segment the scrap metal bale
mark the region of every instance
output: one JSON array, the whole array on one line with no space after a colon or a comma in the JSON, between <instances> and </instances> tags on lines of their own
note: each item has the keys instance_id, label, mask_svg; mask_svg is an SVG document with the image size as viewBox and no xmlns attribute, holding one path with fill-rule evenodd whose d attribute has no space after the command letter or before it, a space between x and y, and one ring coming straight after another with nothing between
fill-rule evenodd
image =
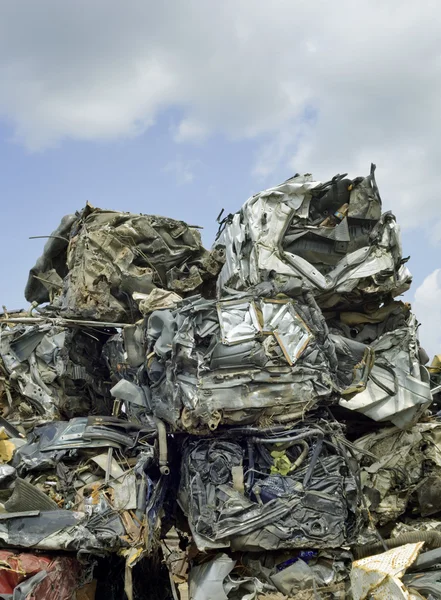
<instances>
[{"instance_id":1,"label":"scrap metal bale","mask_svg":"<svg viewBox=\"0 0 441 600\"><path fill-rule=\"evenodd\" d=\"M307 293L294 300L287 297L268 298L244 295L233 296L218 302L196 297L185 300L174 310L155 311L150 315L147 325L145 364L151 396L150 405L153 413L176 428L196 433L215 430L219 424L286 423L301 419L306 412L321 401L331 402L335 391L339 388L335 348L329 337L326 323L312 296Z\"/></svg>"},{"instance_id":2,"label":"scrap metal bale","mask_svg":"<svg viewBox=\"0 0 441 600\"><path fill-rule=\"evenodd\" d=\"M0 358L3 366L5 393L1 399L4 412L14 422L24 421L31 425L56 418L68 418L95 413L105 413L112 409L108 380L108 370L102 356L102 346L109 336L109 332L67 327L44 322L36 325L19 325L0 328Z\"/></svg>"},{"instance_id":3,"label":"scrap metal bale","mask_svg":"<svg viewBox=\"0 0 441 600\"><path fill-rule=\"evenodd\" d=\"M117 553L137 559L152 552L157 544L156 537L161 526L162 507L170 479L159 468L162 452L155 440L157 433L154 423L149 427L134 424L113 416L74 418L68 422L54 421L35 428L8 459L9 465L3 465L0 481L0 542L3 546L58 551L80 551L94 554Z\"/></svg>"},{"instance_id":4,"label":"scrap metal bale","mask_svg":"<svg viewBox=\"0 0 441 600\"><path fill-rule=\"evenodd\" d=\"M441 512L441 497L439 493L441 482L441 454L439 449L441 444L441 423L434 421L416 423L413 427L403 431L395 427L385 427L376 432L364 436L355 442L355 446L360 450L361 478L368 507L374 521L382 525L395 521L411 509L414 515L427 516Z\"/></svg>"},{"instance_id":5,"label":"scrap metal bale","mask_svg":"<svg viewBox=\"0 0 441 600\"><path fill-rule=\"evenodd\" d=\"M184 296L193 291L203 289L208 293L213 293L213 283L220 267L216 252L209 252L203 248L199 230L183 222L164 217L148 215L138 215L95 208L89 204L74 217L65 218L46 245L42 256L31 270L25 292L26 300L41 303L50 301L63 316L114 322L133 322L140 315L132 294L148 294L157 288L163 288Z\"/></svg>"},{"instance_id":6,"label":"scrap metal bale","mask_svg":"<svg viewBox=\"0 0 441 600\"><path fill-rule=\"evenodd\" d=\"M344 439L341 431L334 431L313 424L302 426L284 433L267 432L253 435L243 427L243 438L236 441L228 438L188 441L184 444L178 500L189 521L189 525L195 542L200 552L212 548L230 548L235 551L262 551L299 548L334 548L344 546L354 540L360 523L359 505L360 501L357 473L353 471L345 452L338 442Z\"/></svg>"},{"instance_id":7,"label":"scrap metal bale","mask_svg":"<svg viewBox=\"0 0 441 600\"><path fill-rule=\"evenodd\" d=\"M430 387L430 377L427 369L420 361L420 348L417 335L418 322L407 306L402 304L395 319L391 319L389 324L379 323L384 326L379 330L381 333L378 338L368 339L374 356L365 389L350 398L342 398L340 406L363 414L376 421L382 422L388 421L400 428L405 429L417 422L432 402L432 395ZM357 343L357 337L372 335L372 323L368 322L369 326L365 329L359 325L360 332L352 338L352 343ZM352 321L361 320L363 316L352 313ZM388 305L382 307L386 313Z\"/></svg>"},{"instance_id":8,"label":"scrap metal bale","mask_svg":"<svg viewBox=\"0 0 441 600\"><path fill-rule=\"evenodd\" d=\"M314 181L311 175L297 175L283 183L253 196L245 203L239 212L224 219L214 248L225 253L225 262L218 279L218 294L221 298L229 289L247 290L263 282L270 282L274 288L289 295L300 288L311 289L321 307L347 306L362 303L368 299L382 300L391 296L397 296L409 288L412 277L403 263L399 226L391 212L381 214L381 202L374 176L375 165L367 178L348 179L340 175L325 183Z\"/></svg>"}]
</instances>

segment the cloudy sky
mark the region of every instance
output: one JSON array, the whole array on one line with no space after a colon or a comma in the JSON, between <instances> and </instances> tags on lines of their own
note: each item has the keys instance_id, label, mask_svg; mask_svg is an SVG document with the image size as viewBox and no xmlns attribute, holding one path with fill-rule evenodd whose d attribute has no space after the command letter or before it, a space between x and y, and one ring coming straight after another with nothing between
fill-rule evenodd
<instances>
[{"instance_id":1,"label":"cloudy sky","mask_svg":"<svg viewBox=\"0 0 441 600\"><path fill-rule=\"evenodd\" d=\"M204 226L204 242L210 246L216 229L215 219L221 208L235 212L249 195L283 180L297 172L311 172L321 181L342 171L354 176L368 174L371 161L375 163L385 209L393 210L402 226L404 254L412 257L409 265L414 275L414 286L409 296L422 324L420 336L429 354L441 351L441 209L438 172L441 159L441 12L436 2L401 0L337 0L330 2L315 0L180 0L154 1L78 0L74 2L15 0L0 6L0 134L2 233L0 237L1 303L10 308L25 306L23 292L28 270L42 250L44 240L29 240L29 236L49 235L64 214L80 208L88 201L97 206L146 213L161 213Z\"/></svg>"}]
</instances>

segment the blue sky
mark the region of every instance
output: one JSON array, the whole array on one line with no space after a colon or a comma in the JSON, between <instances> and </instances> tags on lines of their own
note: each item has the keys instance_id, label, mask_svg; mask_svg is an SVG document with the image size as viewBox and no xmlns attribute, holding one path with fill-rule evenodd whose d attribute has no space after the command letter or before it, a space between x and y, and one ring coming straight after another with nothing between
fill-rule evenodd
<instances>
[{"instance_id":1,"label":"blue sky","mask_svg":"<svg viewBox=\"0 0 441 600\"><path fill-rule=\"evenodd\" d=\"M64 214L83 208L86 201L101 207L137 212L165 214L204 227L203 240L209 247L217 228L215 219L221 208L235 212L251 194L282 181L296 172L310 172L321 181L341 171L354 176L368 174L371 161L375 162L385 211L392 208L403 228L403 255L411 255L410 268L414 276L414 287L408 295L422 324L420 337L430 354L441 351L441 216L439 194L441 59L441 9L430 1L421 6L409 1L353 2L339 0L331 7L325 2L238 0L191 0L187 3L136 1L125 6L115 0L61 4L55 0L19 1L0 6L0 184L3 230L0 239L1 303L10 308L25 306L23 291L28 271L41 252L45 240L29 240L29 236L50 234Z\"/></svg>"}]
</instances>

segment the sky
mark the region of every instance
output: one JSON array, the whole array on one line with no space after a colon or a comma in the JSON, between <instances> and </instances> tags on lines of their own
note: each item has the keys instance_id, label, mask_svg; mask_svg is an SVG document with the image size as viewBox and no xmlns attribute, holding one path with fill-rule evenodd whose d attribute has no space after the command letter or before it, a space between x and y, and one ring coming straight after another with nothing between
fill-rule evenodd
<instances>
[{"instance_id":1,"label":"sky","mask_svg":"<svg viewBox=\"0 0 441 600\"><path fill-rule=\"evenodd\" d=\"M429 355L441 352L441 223L439 167L441 160L441 8L437 2L400 0L336 0L332 3L318 0L180 0L154 1L78 0L61 4L58 0L17 0L0 4L0 181L1 205L0 266L1 304L13 309L26 306L23 294L28 272L41 252L45 241L29 237L49 235L64 215L82 208L87 201L102 208L167 215L203 227L203 241L209 248L217 231L216 217L222 208L234 213L250 195L283 181L297 172L307 172L323 182L339 172L354 176L367 175L374 161L384 209L393 211L402 229L403 253L414 276L413 288L406 295L421 322L420 338Z\"/></svg>"}]
</instances>

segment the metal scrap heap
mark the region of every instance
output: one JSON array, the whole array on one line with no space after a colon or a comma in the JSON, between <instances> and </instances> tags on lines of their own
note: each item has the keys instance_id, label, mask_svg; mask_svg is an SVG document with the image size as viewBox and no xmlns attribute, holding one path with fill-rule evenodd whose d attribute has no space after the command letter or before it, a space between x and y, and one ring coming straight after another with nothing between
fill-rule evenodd
<instances>
[{"instance_id":1,"label":"metal scrap heap","mask_svg":"<svg viewBox=\"0 0 441 600\"><path fill-rule=\"evenodd\" d=\"M397 298L410 287L411 277L402 254L399 227L392 212L383 212L373 164L369 176L352 179L339 175L324 183L298 175L249 199L238 212L219 219L219 231L211 251L203 247L198 227L168 218L103 210L88 206L62 219L30 273L25 293L30 310L5 311L0 318L0 598L15 600L241 600L441 599L441 420L438 405L441 387L441 356L430 365L417 337L418 324L409 304Z\"/></svg>"}]
</instances>

